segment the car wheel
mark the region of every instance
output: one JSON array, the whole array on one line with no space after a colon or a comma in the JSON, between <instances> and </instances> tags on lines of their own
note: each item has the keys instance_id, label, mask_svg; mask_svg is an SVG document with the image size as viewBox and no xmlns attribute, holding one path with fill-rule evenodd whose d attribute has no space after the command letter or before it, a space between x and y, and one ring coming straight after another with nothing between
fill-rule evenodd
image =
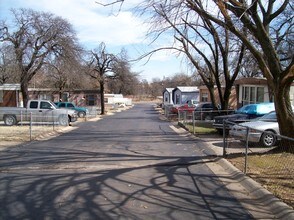
<instances>
[{"instance_id":1,"label":"car wheel","mask_svg":"<svg viewBox=\"0 0 294 220\"><path fill-rule=\"evenodd\" d=\"M59 116L59 123L61 126L65 126L69 125L69 121L70 123L68 116L66 115L63 115Z\"/></svg>"},{"instance_id":2,"label":"car wheel","mask_svg":"<svg viewBox=\"0 0 294 220\"><path fill-rule=\"evenodd\" d=\"M78 112L78 117L83 118L87 115L86 114L85 112Z\"/></svg>"},{"instance_id":3,"label":"car wheel","mask_svg":"<svg viewBox=\"0 0 294 220\"><path fill-rule=\"evenodd\" d=\"M15 116L13 115L7 115L4 117L4 121L5 125L9 126L13 126L13 125L17 124L17 121Z\"/></svg>"},{"instance_id":4,"label":"car wheel","mask_svg":"<svg viewBox=\"0 0 294 220\"><path fill-rule=\"evenodd\" d=\"M270 132L268 133L264 133L262 134L260 142L266 147L271 147L275 145L276 141L276 135L275 137L274 133Z\"/></svg>"}]
</instances>

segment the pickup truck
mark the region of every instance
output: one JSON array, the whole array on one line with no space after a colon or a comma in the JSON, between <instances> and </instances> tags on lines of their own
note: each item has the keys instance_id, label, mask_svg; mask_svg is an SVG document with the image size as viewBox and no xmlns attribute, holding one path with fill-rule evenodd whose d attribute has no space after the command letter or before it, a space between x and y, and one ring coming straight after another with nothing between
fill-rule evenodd
<instances>
[{"instance_id":1,"label":"pickup truck","mask_svg":"<svg viewBox=\"0 0 294 220\"><path fill-rule=\"evenodd\" d=\"M47 100L29 100L27 104L27 108L19 107L0 107L0 120L4 121L5 125L11 126L19 123L17 122L28 122L32 120L34 122L56 122L63 126L70 125L70 122L75 122L77 119L77 113L73 110L62 109L58 109L56 105L52 102Z\"/></svg>"}]
</instances>

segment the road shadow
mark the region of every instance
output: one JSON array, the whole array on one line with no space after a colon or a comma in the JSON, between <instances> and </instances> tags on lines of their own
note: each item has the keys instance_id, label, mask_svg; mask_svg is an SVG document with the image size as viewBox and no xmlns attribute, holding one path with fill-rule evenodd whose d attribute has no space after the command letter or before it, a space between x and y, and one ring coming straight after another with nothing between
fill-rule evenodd
<instances>
[{"instance_id":1,"label":"road shadow","mask_svg":"<svg viewBox=\"0 0 294 220\"><path fill-rule=\"evenodd\" d=\"M118 115L109 119L114 121L121 116L120 122L107 124L101 120L97 122L89 122L81 124L79 128L50 140L32 143L24 147L16 148L1 152L0 159L0 219L140 219L253 219L249 213L226 187L234 177L222 176L222 183L217 175L210 170L206 163L214 163L220 158L202 153L205 148L203 142L176 135L169 127L169 123L161 122L157 124L151 123L144 116L136 115L135 119L139 129L132 128L125 130L121 129L127 125L122 122L130 116ZM243 199L242 203L253 204L252 200Z\"/></svg>"}]
</instances>

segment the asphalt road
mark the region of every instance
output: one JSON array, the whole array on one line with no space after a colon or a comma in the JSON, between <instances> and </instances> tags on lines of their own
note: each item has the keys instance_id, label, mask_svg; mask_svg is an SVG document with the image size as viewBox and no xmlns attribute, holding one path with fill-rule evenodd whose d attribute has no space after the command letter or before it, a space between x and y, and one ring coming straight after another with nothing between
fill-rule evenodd
<instances>
[{"instance_id":1,"label":"asphalt road","mask_svg":"<svg viewBox=\"0 0 294 220\"><path fill-rule=\"evenodd\" d=\"M0 219L127 219L253 219L252 211L247 208L251 201L237 196L227 185L220 176L211 170L211 165L216 159L213 154L203 141L197 141L185 136L178 135L171 127L171 123L159 119L158 114L151 104L139 104L128 110L109 116L105 116L102 120L85 122L75 125L75 129L52 139L30 143L22 147L12 148L0 153ZM262 216L263 210L260 210Z\"/></svg>"}]
</instances>

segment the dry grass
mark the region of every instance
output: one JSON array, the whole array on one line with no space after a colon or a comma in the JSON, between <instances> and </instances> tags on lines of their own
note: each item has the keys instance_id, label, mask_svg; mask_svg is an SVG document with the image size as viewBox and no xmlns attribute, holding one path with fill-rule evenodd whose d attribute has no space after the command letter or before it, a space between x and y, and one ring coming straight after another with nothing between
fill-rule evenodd
<instances>
[{"instance_id":1,"label":"dry grass","mask_svg":"<svg viewBox=\"0 0 294 220\"><path fill-rule=\"evenodd\" d=\"M29 124L26 124L14 126L6 126L2 123L1 125L0 123L0 143L3 142L26 142L32 140L36 140L45 136L49 136L55 134L60 131L67 129L68 129L68 126L61 126L54 124L35 124L30 128ZM77 122L81 122L87 120L86 118L79 118Z\"/></svg>"},{"instance_id":2,"label":"dry grass","mask_svg":"<svg viewBox=\"0 0 294 220\"><path fill-rule=\"evenodd\" d=\"M30 132L30 127L26 125L22 125L24 126L0 126L0 140L1 142L6 141L11 141L22 142L30 141L30 137L33 140L37 139L41 135L47 135L51 132L55 131L59 128L55 127L53 130L53 126L34 126Z\"/></svg>"},{"instance_id":3,"label":"dry grass","mask_svg":"<svg viewBox=\"0 0 294 220\"><path fill-rule=\"evenodd\" d=\"M249 155L248 158L247 175L253 179L258 182L265 188L290 206L294 207L294 155L290 153L266 153L268 154L256 155ZM227 159L237 168L242 171L244 170L244 157L232 157Z\"/></svg>"}]
</instances>

